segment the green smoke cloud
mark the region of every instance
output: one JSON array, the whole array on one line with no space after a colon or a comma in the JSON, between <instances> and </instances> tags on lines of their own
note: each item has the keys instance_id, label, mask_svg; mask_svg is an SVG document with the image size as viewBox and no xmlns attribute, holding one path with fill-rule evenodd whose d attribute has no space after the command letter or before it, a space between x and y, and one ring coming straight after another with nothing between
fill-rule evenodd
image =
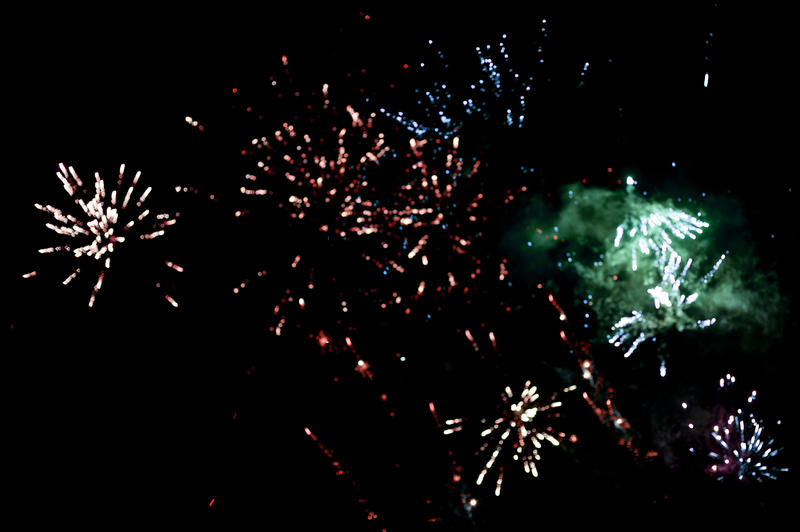
<instances>
[{"instance_id":1,"label":"green smoke cloud","mask_svg":"<svg viewBox=\"0 0 800 532\"><path fill-rule=\"evenodd\" d=\"M775 276L761 269L741 205L729 197L711 197L698 203L645 196L632 186L615 190L571 184L563 188L559 198L553 201L535 197L522 214L520 222L506 234L505 246L533 282L550 281L558 285L568 283L575 287L574 296L580 300L591 294L592 307L598 321L598 333L604 341L621 318L640 312L641 319L622 328L630 330L628 345L641 333L648 338L670 332L713 326L714 334L735 334L740 341L753 348L769 338L776 339L781 335L784 307Z\"/></svg>"}]
</instances>

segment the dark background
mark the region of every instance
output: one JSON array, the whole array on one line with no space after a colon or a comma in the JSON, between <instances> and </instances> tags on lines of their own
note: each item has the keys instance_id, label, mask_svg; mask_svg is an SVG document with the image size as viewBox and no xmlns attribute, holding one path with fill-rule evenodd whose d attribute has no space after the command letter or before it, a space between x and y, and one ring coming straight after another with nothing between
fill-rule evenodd
<instances>
[{"instance_id":1,"label":"dark background","mask_svg":"<svg viewBox=\"0 0 800 532\"><path fill-rule=\"evenodd\" d=\"M719 369L719 357L698 366L676 362L676 381L659 389L647 388L654 372L644 369L624 377L641 380L643 402L629 405L647 438L654 440L662 406L685 384L694 391L729 370L762 390L765 418L791 420L795 278L794 165L794 98L789 94L793 52L785 13L704 2L592 7L534 4L523 10L414 6L368 9L251 6L227 7L10 10L4 15L4 272L3 377L5 421L4 507L38 519L53 516L121 519L169 511L195 520L242 518L266 524L289 518L289 530L324 525L353 530L495 529L504 524L534 523L541 518L623 522L637 513L668 516L696 510L725 513L725 508L773 514L787 507L788 480L762 486L711 484L688 460L634 462L599 425L590 427L576 456L549 454L539 483L509 476L501 499L467 486L480 501L472 521L448 486L450 449L474 479L473 439L443 440L428 411L428 401L451 407L442 416L458 415L479 399L453 400L460 393L495 402L509 372L531 369L523 362L462 362L472 351L452 330L475 318L473 310L453 305L440 328L362 316L362 351L369 351L377 379L365 381L343 359L324 358L307 342L276 338L267 329L274 295L283 283L281 276L238 299L230 289L262 267L278 270L298 247L323 261L340 258L324 248L309 252L315 242L285 239L282 212L262 214L255 226L234 218L243 169L236 156L247 138L231 105L258 101L258 85L280 69L279 56L287 53L300 84L340 83L347 96L403 100L387 86L409 87L422 75L401 65L419 63L426 39L435 39L450 56L468 56L474 46L508 33L514 59L535 68L537 87L525 136L487 142L499 154L524 154L522 163L535 167L531 191L544 194L581 178L604 185L631 173L653 182L730 195L742 201L763 268L776 270L789 315L785 338L768 339L761 354L733 352ZM94 309L85 308L90 280L61 288L70 264L35 252L52 241L33 202L65 204L54 171L62 160L87 177L95 171L112 176L121 161L160 189L152 201L180 210L183 218L169 238L138 255L118 258ZM523 360L532 345L519 330L533 319L542 319L535 352L563 350L551 309L540 299L507 324L507 360ZM309 426L351 474L340 476L302 429ZM173 286L182 307L172 310L153 287L156 277ZM152 265L167 256L188 270L175 279ZM215 201L170 194L175 185L193 185ZM539 43L544 45L545 66L530 62ZM399 366L392 354L407 351L414 363ZM205 125L202 133L184 123L188 114ZM585 60L591 64L583 87L577 88ZM347 280L348 262L331 268ZM548 38L539 32L539 19L548 18ZM365 506L380 515L374 522L364 518ZM243 87L245 100L234 99L233 88ZM709 89L700 84L706 71L711 73ZM30 270L40 271L35 279L19 279ZM414 334L433 338L428 342L410 341ZM683 424L664 413L666 426ZM786 434L786 461L794 456ZM503 169L502 155L495 155L495 169Z\"/></svg>"}]
</instances>

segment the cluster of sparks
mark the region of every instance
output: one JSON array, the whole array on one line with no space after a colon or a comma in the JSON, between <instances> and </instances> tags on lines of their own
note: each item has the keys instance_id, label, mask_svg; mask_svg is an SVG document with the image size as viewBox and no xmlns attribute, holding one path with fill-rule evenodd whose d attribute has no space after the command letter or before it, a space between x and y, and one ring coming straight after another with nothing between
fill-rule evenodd
<instances>
[{"instance_id":1,"label":"cluster of sparks","mask_svg":"<svg viewBox=\"0 0 800 532\"><path fill-rule=\"evenodd\" d=\"M607 341L615 347L625 349L624 358L630 357L647 339L655 339L657 334L673 327L680 331L691 328L703 329L716 323L717 319L713 317L698 319L686 311L700 297L702 289L711 281L727 255L723 253L713 266L701 279L690 271L695 259L690 257L686 260L676 248L676 242L697 240L711 224L674 207L647 203L631 192L637 183L630 175L627 179L628 191L625 204L630 213L624 222L616 227L613 245L604 262L615 262L613 257L630 253L630 275L646 284L646 291L653 306L633 309L629 315L621 317L611 326ZM666 367L663 363L660 371L663 377L666 373ZM688 293L684 291L687 287L694 288Z\"/></svg>"},{"instance_id":2,"label":"cluster of sparks","mask_svg":"<svg viewBox=\"0 0 800 532\"><path fill-rule=\"evenodd\" d=\"M706 470L718 481L733 479L740 481L749 481L762 482L766 479L776 480L778 474L788 472L789 468L776 465L775 459L783 449L776 445L775 439L768 436L763 419L758 419L753 411L758 394L757 390L752 390L748 396L744 408L723 409L718 413L708 439L710 449L708 453L711 463ZM719 381L719 389L732 388L737 378L728 374ZM694 423L689 423L689 429L695 429ZM687 410L688 404L682 403L683 408Z\"/></svg>"},{"instance_id":3,"label":"cluster of sparks","mask_svg":"<svg viewBox=\"0 0 800 532\"><path fill-rule=\"evenodd\" d=\"M395 120L416 136L423 138L431 137L448 139L456 135L463 129L465 120L474 116L485 122L502 116L502 126L517 129L524 127L527 108L527 98L532 94L533 76L521 76L512 66L506 46L504 33L501 41L493 45L489 44L474 48L478 66L477 73L467 76L468 82L463 86L453 87L447 82L438 82L425 90L415 89L416 103L420 110L420 116L413 119L401 111L393 112L385 108L379 109L383 114ZM450 65L441 50L435 49L435 65L419 64L422 70L438 67L442 73L449 74ZM427 44L432 47L435 43L430 39Z\"/></svg>"},{"instance_id":4,"label":"cluster of sparks","mask_svg":"<svg viewBox=\"0 0 800 532\"><path fill-rule=\"evenodd\" d=\"M383 200L375 201L376 207L361 218L373 235L371 250L362 252L362 258L375 265L385 276L391 273L405 274L413 267L415 274L411 282L414 293L406 297L417 299L425 293L451 291L459 282L452 269L459 257L471 257L470 249L481 235L476 225L484 220L478 213L485 194L473 186L473 178L480 166L480 160L466 161L459 153L459 136L441 144L424 140L410 139L408 153L401 160L401 185L390 189ZM448 270L445 277L437 277L441 269L431 264L435 257L447 257Z\"/></svg>"},{"instance_id":5,"label":"cluster of sparks","mask_svg":"<svg viewBox=\"0 0 800 532\"><path fill-rule=\"evenodd\" d=\"M716 318L695 319L686 314L686 309L698 299L699 293L695 291L688 295L681 291L682 284L687 283L687 276L694 260L690 257L681 268L682 257L673 250L665 261L666 253L659 254L656 265L661 273L660 282L646 291L652 298L654 311L634 310L631 315L620 318L611 328L612 333L607 341L616 347L629 346L624 354L626 358L632 355L643 341L653 337L662 330L664 322L674 323L679 330L688 327L705 328L715 324ZM727 255L723 254L713 267L702 279L701 284L705 285L711 280Z\"/></svg>"},{"instance_id":6,"label":"cluster of sparks","mask_svg":"<svg viewBox=\"0 0 800 532\"><path fill-rule=\"evenodd\" d=\"M240 191L245 196L270 198L294 220L303 220L314 230L329 236L329 241L354 241L362 258L384 275L406 274L402 289L395 283L386 291L373 286L364 290L382 309L402 305L408 315L413 302L432 295L451 293L461 284L466 294L472 281L481 274L481 263L472 249L482 234L477 225L487 220L479 211L485 198L481 183L474 177L481 165L480 159L469 159L462 156L460 136L433 139L390 137L381 132L374 114L363 115L347 104L345 114L332 100L326 83L292 123L284 122L271 134L252 138L249 147L241 152L252 161L253 170L245 175L247 183ZM285 83L272 78L272 85L282 91L277 96L299 97L300 91L291 91L291 78ZM509 189L502 199L506 206L518 193L527 190L524 186L517 190ZM463 279L453 265L467 260L468 277ZM434 257L444 257L437 266L431 264ZM247 284L246 279L234 291L240 291ZM301 301L297 293L288 297ZM405 151L395 146L407 145ZM241 209L237 215L249 212Z\"/></svg>"},{"instance_id":7,"label":"cluster of sparks","mask_svg":"<svg viewBox=\"0 0 800 532\"><path fill-rule=\"evenodd\" d=\"M167 213L153 214L143 206L153 187L149 187L137 198L133 195L141 176L141 171L137 172L123 194L125 165L121 164L115 185L107 193L106 184L97 171L94 175L93 186L85 184L73 167L60 164L57 176L67 193L79 209L77 216L51 205L34 204L37 209L51 215L54 221L45 224L47 228L56 233L69 238L76 243L72 245L67 244L40 249L39 253L46 254L60 252L71 254L76 260L89 259L91 264L100 265L98 274L90 295L88 306L93 307L111 263L113 252L130 239L151 240L164 235L166 228L176 223L178 214L172 215ZM80 265L62 282L66 286L77 277L81 270ZM179 272L183 272L183 268L166 260L167 267ZM177 306L177 302L169 295L165 295L171 305ZM138 232L138 228L146 225L146 229Z\"/></svg>"},{"instance_id":8,"label":"cluster of sparks","mask_svg":"<svg viewBox=\"0 0 800 532\"><path fill-rule=\"evenodd\" d=\"M688 237L693 240L703 233L704 229L709 227L708 223L677 209L669 207L662 209L652 209L647 215L637 217L617 226L614 242L614 247L619 248L623 238L631 240L631 271L637 271L638 267L637 255L641 254L649 257L652 251L653 256L661 258L665 256L677 253L672 245L674 236L682 240Z\"/></svg>"},{"instance_id":9,"label":"cluster of sparks","mask_svg":"<svg viewBox=\"0 0 800 532\"><path fill-rule=\"evenodd\" d=\"M765 435L762 422L756 419L753 414L744 415L739 408L736 414L732 414L721 424L715 425L711 434L718 446L719 450L710 452L708 456L716 462L709 467L719 481L723 480L728 476L735 476L739 481L748 478L761 482L764 478L776 480L776 473L788 471L788 468L782 468L771 465L772 460L782 449L775 446L775 441Z\"/></svg>"},{"instance_id":10,"label":"cluster of sparks","mask_svg":"<svg viewBox=\"0 0 800 532\"><path fill-rule=\"evenodd\" d=\"M377 131L374 125L374 115L364 117L350 105L346 106L346 114L340 113L337 107L331 104L328 94L329 85L324 84L320 93L322 100L317 109L318 114L297 125L285 122L271 134L252 139L250 149L242 151L255 157L255 170L245 176L249 184L240 188L242 195L257 196L273 196L279 208L289 211L291 218L301 220L308 217L320 232L331 232L345 238L349 232L371 232L371 228L354 225L338 228L337 223L345 224L359 218L358 213L371 207L369 200L362 197L369 187L365 173L368 168L379 163L389 150L382 133Z\"/></svg>"},{"instance_id":11,"label":"cluster of sparks","mask_svg":"<svg viewBox=\"0 0 800 532\"><path fill-rule=\"evenodd\" d=\"M493 444L492 451L477 478L476 484L481 485L489 472L493 467L504 448L509 445L514 449L512 457L515 461L521 461L525 472L537 478L539 473L535 463L541 459L540 450L547 444L557 447L566 436L563 432L558 432L550 423L550 419L558 415L550 411L562 406L562 402L556 400L557 392L545 401L539 401L540 397L536 387L527 380L517 401L511 389L507 387L502 395L503 407L501 415L481 432L481 437L487 439L478 452L483 453ZM446 420L444 434L451 434L462 430L463 418ZM500 465L495 487L495 495L500 496L503 480L503 469ZM568 392L577 389L574 385L562 390Z\"/></svg>"}]
</instances>

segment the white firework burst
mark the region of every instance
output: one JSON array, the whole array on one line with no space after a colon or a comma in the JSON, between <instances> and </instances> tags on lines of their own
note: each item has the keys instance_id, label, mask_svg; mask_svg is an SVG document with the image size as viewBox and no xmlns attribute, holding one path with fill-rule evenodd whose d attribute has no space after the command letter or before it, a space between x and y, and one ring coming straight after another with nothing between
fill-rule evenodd
<instances>
[{"instance_id":1,"label":"white firework burst","mask_svg":"<svg viewBox=\"0 0 800 532\"><path fill-rule=\"evenodd\" d=\"M518 400L514 400L514 396L510 387L506 387L502 395L503 405L503 413L481 432L481 437L487 441L480 447L479 453L484 453L491 445L493 448L477 479L476 484L481 485L488 473L493 467L504 448L510 445L513 449L512 459L516 461L521 461L525 472L537 478L539 473L535 463L541 460L540 450L546 445L559 446L566 434L554 430L549 421L553 410L561 406L563 402L555 400L558 393L553 394L547 401L539 401L540 397L536 386L531 386L531 382L527 380ZM445 422L446 427L443 434L450 434L462 430L463 419L450 419ZM501 466L495 486L495 495L500 496L503 479L503 472ZM576 390L576 386L569 386L564 392Z\"/></svg>"},{"instance_id":2,"label":"white firework burst","mask_svg":"<svg viewBox=\"0 0 800 532\"><path fill-rule=\"evenodd\" d=\"M148 186L138 198L133 195L141 176L141 171L137 171L123 195L125 164L121 165L116 183L108 193L105 181L95 172L93 186L84 183L72 166L67 167L62 163L56 173L65 190L79 210L74 215L51 205L34 204L36 208L51 215L54 220L45 224L47 228L58 234L70 238L70 244L39 249L39 253L46 254L60 252L71 254L77 261L89 260L91 264L100 266L87 306L92 307L103 284L104 277L110 268L113 253L130 239L150 240L164 235L166 228L176 223L178 214L154 214L143 206L153 188ZM80 265L62 283L66 285L76 278L81 271Z\"/></svg>"}]
</instances>

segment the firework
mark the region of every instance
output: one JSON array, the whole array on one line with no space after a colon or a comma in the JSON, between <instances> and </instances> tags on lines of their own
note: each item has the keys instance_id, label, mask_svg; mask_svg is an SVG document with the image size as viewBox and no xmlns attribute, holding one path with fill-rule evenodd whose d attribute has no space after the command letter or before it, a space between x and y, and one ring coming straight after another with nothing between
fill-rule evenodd
<instances>
[{"instance_id":1,"label":"firework","mask_svg":"<svg viewBox=\"0 0 800 532\"><path fill-rule=\"evenodd\" d=\"M463 156L461 138L457 136L447 140L408 139L408 151L404 154L393 154L392 158L372 173L386 177L381 181L387 184L376 197L371 210L362 212L359 226L354 226L351 234L358 238L358 250L365 261L374 265L386 280L385 289L377 289L374 295L381 309L400 306L407 315L414 309L425 309L424 314L429 315L439 297L458 294L467 296L475 291L480 280L487 277L488 270L487 261L494 261L484 236L489 214L503 210L519 193L527 190L526 186L506 189L500 196L487 193L480 177L482 160ZM501 261L499 281L503 281L507 272L505 263Z\"/></svg>"},{"instance_id":2,"label":"firework","mask_svg":"<svg viewBox=\"0 0 800 532\"><path fill-rule=\"evenodd\" d=\"M142 171L137 172L123 194L125 164L121 164L116 184L107 192L106 183L96 171L93 187L83 182L73 167L67 167L62 163L56 173L65 190L79 209L76 216L51 205L34 204L36 208L51 215L55 223L45 223L47 228L60 235L68 237L74 243L39 249L39 253L46 254L60 252L70 254L82 264L86 262L99 271L87 305L92 307L101 288L106 274L111 267L111 261L114 251L131 239L150 240L163 236L167 227L175 224L178 214L153 214L143 206L153 187L149 187L136 199L135 192ZM62 283L66 286L77 277L81 270L79 265ZM183 269L168 261L165 266L179 272ZM166 298L174 307L178 303L167 294Z\"/></svg>"},{"instance_id":3,"label":"firework","mask_svg":"<svg viewBox=\"0 0 800 532\"><path fill-rule=\"evenodd\" d=\"M724 393L725 398L714 408L709 418L702 424L691 420L686 424L695 442L688 450L693 454L699 453L696 446L705 447L710 463L706 468L706 472L719 481L734 479L743 482L762 482L766 480L776 480L779 473L788 472L788 468L777 465L776 460L783 448L777 446L775 440L769 436L764 421L755 415L755 407L758 391L753 389L747 396L745 406L730 408L730 396L736 392L736 377L729 373L718 381L718 393ZM680 404L683 411L688 411L690 405L685 401Z\"/></svg>"},{"instance_id":4,"label":"firework","mask_svg":"<svg viewBox=\"0 0 800 532\"><path fill-rule=\"evenodd\" d=\"M711 448L708 455L712 462L707 471L719 481L734 478L740 481L752 481L761 482L767 479L775 480L777 474L788 471L787 467L780 467L775 464L775 459L782 450L768 434L763 421L757 417L753 411L758 394L757 390L752 390L748 396L744 408L720 409L715 417L715 423L710 430L710 436L707 440ZM736 377L729 374L719 380L719 390L731 389L736 381ZM685 409L689 406L683 402L682 407ZM690 422L689 427L694 429L694 424Z\"/></svg>"},{"instance_id":5,"label":"firework","mask_svg":"<svg viewBox=\"0 0 800 532\"><path fill-rule=\"evenodd\" d=\"M653 309L633 310L629 316L623 316L611 328L612 333L608 337L608 342L616 347L627 346L624 356L628 357L634 353L641 343L650 338L654 338L657 333L673 327L679 330L690 328L706 328L716 323L716 318L695 319L686 311L699 297L699 291L693 291L688 295L681 290L683 285L694 286L699 289L710 281L726 257L724 253L710 271L699 280L688 276L694 259L688 259L681 269L682 257L672 250L668 260L664 260L666 253L662 251L656 263L661 273L660 282L645 291L652 299ZM661 372L665 374L667 370L662 366Z\"/></svg>"},{"instance_id":6,"label":"firework","mask_svg":"<svg viewBox=\"0 0 800 532\"><path fill-rule=\"evenodd\" d=\"M390 192L390 198L387 205L367 214L375 220L372 224L379 224L384 230L398 226L405 229L428 228L447 228L449 224L445 216L452 216L457 207L461 206L466 214L471 215L470 221L475 221L474 212L483 196L480 192L473 198L459 198L460 184L465 184L476 174L480 166L480 160L466 161L459 153L460 138L456 137L444 143L413 139L408 140L409 148L401 171L407 176L398 176L393 180L400 184ZM423 247L427 238L423 239L408 254L413 258Z\"/></svg>"},{"instance_id":7,"label":"firework","mask_svg":"<svg viewBox=\"0 0 800 532\"><path fill-rule=\"evenodd\" d=\"M248 149L241 152L252 160L252 170L246 174L246 184L239 189L244 196L271 196L279 208L285 210L293 220L308 220L318 231L343 237L347 236L352 224L358 224L361 210L369 211L371 204L365 196L371 189L365 171L378 163L390 150L385 141L384 134L378 131L374 122L375 115L364 116L348 104L343 113L329 99L329 86L326 82L319 92L312 92L312 102L298 123L284 122L271 133L252 138ZM303 94L296 91L292 96L299 99ZM370 231L368 227L360 230Z\"/></svg>"},{"instance_id":8,"label":"firework","mask_svg":"<svg viewBox=\"0 0 800 532\"><path fill-rule=\"evenodd\" d=\"M362 285L357 293L382 309L399 308L408 315L417 301L424 300L430 317L430 302L438 296L458 292L468 293L483 270L475 243L484 235L480 225L486 221L483 185L475 176L481 168L480 158L463 156L461 137L409 138L403 133L389 137L383 134L375 115L363 115L350 106L340 107L333 103L329 86L324 84L321 91L307 93L289 89L293 82L271 79L279 98L300 109L292 122L285 122L273 133L252 138L249 147L243 151L251 167L240 193L251 198L268 198L294 221L303 221L306 227L326 235L326 244L344 253L354 252L379 271L378 279L366 273L360 280L374 280L371 285ZM316 264L318 277L321 282L333 275L330 264ZM521 191L527 190L524 186L518 189L508 189L502 199L504 207ZM301 289L288 288L287 297L299 301ZM247 283L245 279L234 289L238 294ZM250 213L248 209L241 209L236 216ZM284 320L275 329L282 331Z\"/></svg>"},{"instance_id":9,"label":"firework","mask_svg":"<svg viewBox=\"0 0 800 532\"><path fill-rule=\"evenodd\" d=\"M566 188L563 208L543 225L553 232L536 227L536 234L526 228L528 246L555 250L558 269L572 268L579 275L579 290L606 331L605 339L629 357L647 341L654 341L658 335L674 330L706 329L720 321L714 314L731 307L728 301L718 296L720 290L704 299L704 295L716 289L710 284L729 255L728 251L718 256L704 275L697 273L698 264L708 264L708 241L698 242L710 226L699 212L694 215L674 207L671 201L655 201L635 192L636 179L628 176L625 190L608 190L571 185ZM668 371L662 354L661 376L665 377Z\"/></svg>"},{"instance_id":10,"label":"firework","mask_svg":"<svg viewBox=\"0 0 800 532\"><path fill-rule=\"evenodd\" d=\"M667 206L653 204L646 207L640 206L642 202L638 196L628 194L627 198L629 205L628 213L624 222L616 227L613 247L626 249L626 241L630 254L630 266L632 271L637 271L641 256L654 257L658 260L663 260L665 256L670 256L677 253L673 246L673 239L683 240L687 238L694 240L709 227L708 223L683 211ZM636 182L628 176L628 184L632 186Z\"/></svg>"},{"instance_id":11,"label":"firework","mask_svg":"<svg viewBox=\"0 0 800 532\"><path fill-rule=\"evenodd\" d=\"M557 392L553 394L548 401L539 401L540 395L529 380L523 388L519 400L515 400L512 390L508 386L502 395L503 405L502 414L489 426L481 432L481 437L486 440L479 450L481 454L493 445L492 451L477 479L476 484L481 485L489 471L492 469L505 446L510 444L515 450L512 456L515 461L521 461L525 472L537 478L539 474L535 463L541 459L540 451L546 443L551 446L559 446L566 434L556 431L549 423L550 418L554 417L551 411L561 406L561 401L556 401ZM446 428L443 434L451 434L462 430L463 419L450 419L445 422ZM495 496L500 495L503 479L503 471L501 466L495 486ZM577 386L569 386L564 392L575 390Z\"/></svg>"},{"instance_id":12,"label":"firework","mask_svg":"<svg viewBox=\"0 0 800 532\"><path fill-rule=\"evenodd\" d=\"M459 137L440 144L423 140L410 139L408 152L398 166L386 168L393 172L388 178L397 184L386 191L381 200L372 202L375 206L357 218L351 232L358 235L370 235L375 244L373 252L362 252L362 257L376 266L386 274L392 271L403 273L414 263L420 263L422 273L415 287L419 295L423 294L427 285L428 290L437 290L440 285L453 283L451 276L437 281L424 273L430 263L432 254L454 258L467 254L468 249L481 233L474 228L478 220L477 211L485 195L473 185L473 178L480 166L480 160L467 161L459 155Z\"/></svg>"},{"instance_id":13,"label":"firework","mask_svg":"<svg viewBox=\"0 0 800 532\"><path fill-rule=\"evenodd\" d=\"M204 126L190 116L186 116L185 118L185 122L191 126L196 128L201 132L205 131L205 130Z\"/></svg>"},{"instance_id":14,"label":"firework","mask_svg":"<svg viewBox=\"0 0 800 532\"><path fill-rule=\"evenodd\" d=\"M691 214L674 206L671 201L657 201L648 198L646 191L640 194L636 192L637 181L631 176L627 176L625 191L612 191L574 186L567 187L567 206L557 220L556 226L562 228L562 237L580 241L594 240L602 250L593 265L623 275L626 264L630 272L635 273L641 268L659 265L674 255L688 255L699 247L692 244L709 229L710 224L702 218L702 213ZM576 251L567 254L569 263ZM609 225L613 219L614 226Z\"/></svg>"},{"instance_id":15,"label":"firework","mask_svg":"<svg viewBox=\"0 0 800 532\"><path fill-rule=\"evenodd\" d=\"M459 133L468 119L475 116L484 125L500 117L500 127L519 129L523 127L527 110L527 98L532 94L533 76L521 76L512 65L505 41L507 34L498 43L475 47L475 72L465 75L451 74L449 64L442 51L434 48L434 42L430 39L427 44L434 52L435 57L432 63L420 63L420 69L425 72L438 68L440 74L447 78L472 80L465 83L442 81L435 82L429 89L414 89L419 115L415 119L402 111L395 112L383 107L379 109L382 113L396 121L417 137L450 139Z\"/></svg>"},{"instance_id":16,"label":"firework","mask_svg":"<svg viewBox=\"0 0 800 532\"><path fill-rule=\"evenodd\" d=\"M782 449L775 446L775 442L764 433L763 422L756 420L753 414L743 415L740 409L737 414L729 416L722 424L716 425L711 433L719 448L717 452L710 452L709 455L715 462L710 468L720 481L729 476L735 476L739 481L747 478L761 482L765 479L776 479L776 474L780 472L787 472L789 468L780 468L771 464L772 460Z\"/></svg>"}]
</instances>

